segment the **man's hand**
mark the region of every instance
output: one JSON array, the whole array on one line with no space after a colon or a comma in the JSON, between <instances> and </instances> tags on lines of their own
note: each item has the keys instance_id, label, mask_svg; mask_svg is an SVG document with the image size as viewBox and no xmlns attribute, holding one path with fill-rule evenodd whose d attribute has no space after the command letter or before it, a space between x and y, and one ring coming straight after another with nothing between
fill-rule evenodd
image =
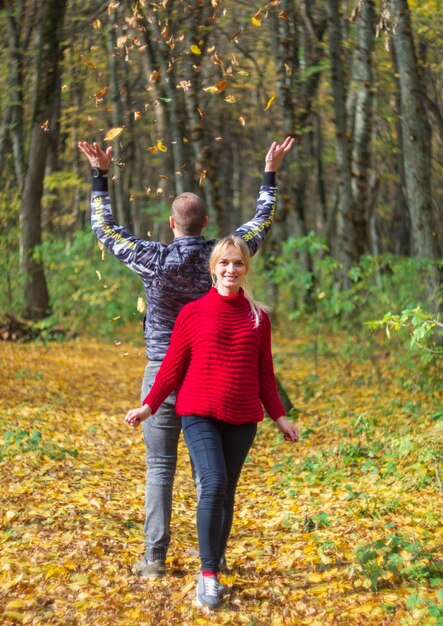
<instances>
[{"instance_id":1,"label":"man's hand","mask_svg":"<svg viewBox=\"0 0 443 626\"><path fill-rule=\"evenodd\" d=\"M110 146L104 151L99 147L97 143L90 144L90 143L84 141L78 142L78 148L85 154L89 161L92 167L96 167L100 169L105 171L109 169L110 164L112 155L112 147Z\"/></svg>"},{"instance_id":2,"label":"man's hand","mask_svg":"<svg viewBox=\"0 0 443 626\"><path fill-rule=\"evenodd\" d=\"M125 421L131 427L135 428L142 422L150 417L152 413L152 408L148 405L142 405L144 406L131 410L126 414Z\"/></svg>"},{"instance_id":3,"label":"man's hand","mask_svg":"<svg viewBox=\"0 0 443 626\"><path fill-rule=\"evenodd\" d=\"M276 142L273 142L265 158L265 172L276 172L285 155L291 151L295 143L295 138L291 137L287 137L281 145Z\"/></svg>"},{"instance_id":4,"label":"man's hand","mask_svg":"<svg viewBox=\"0 0 443 626\"><path fill-rule=\"evenodd\" d=\"M276 420L276 424L279 429L283 434L286 441L295 442L299 441L299 432L298 427L294 424L288 421L286 417L282 416Z\"/></svg>"}]
</instances>

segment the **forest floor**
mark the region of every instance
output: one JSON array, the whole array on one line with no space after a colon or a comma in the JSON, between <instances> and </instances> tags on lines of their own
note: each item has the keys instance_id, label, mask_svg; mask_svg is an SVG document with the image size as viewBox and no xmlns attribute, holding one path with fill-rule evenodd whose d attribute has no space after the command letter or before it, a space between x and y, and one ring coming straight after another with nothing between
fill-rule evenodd
<instances>
[{"instance_id":1,"label":"forest floor","mask_svg":"<svg viewBox=\"0 0 443 626\"><path fill-rule=\"evenodd\" d=\"M129 569L143 551L144 448L140 432L129 429L122 421L127 410L137 405L145 359L142 348L126 343L106 344L83 339L46 344L0 342L1 381L0 394L0 544L0 617L1 624L179 626L201 624L265 626L296 625L418 625L443 624L443 567L442 486L443 464L441 371L428 372L428 391L419 385L420 366L408 368L402 360L403 351L383 339L355 345L343 357L342 336L332 335L320 345L314 337L274 340L275 367L298 411L302 440L296 445L286 444L269 419L264 420L244 469L238 491L234 525L226 558L233 572L223 580L231 587L222 608L211 614L193 606L198 567L194 491L186 450L182 441L176 482L168 574L163 580L149 581L135 577Z\"/></svg>"}]
</instances>

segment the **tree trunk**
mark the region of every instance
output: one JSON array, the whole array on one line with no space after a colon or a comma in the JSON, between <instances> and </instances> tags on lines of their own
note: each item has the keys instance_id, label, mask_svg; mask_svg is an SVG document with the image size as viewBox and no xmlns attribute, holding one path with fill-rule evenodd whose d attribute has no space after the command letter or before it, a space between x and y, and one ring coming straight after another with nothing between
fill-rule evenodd
<instances>
[{"instance_id":1,"label":"tree trunk","mask_svg":"<svg viewBox=\"0 0 443 626\"><path fill-rule=\"evenodd\" d=\"M422 259L429 259L431 263L425 276L429 305L434 312L439 310L438 298L443 278L443 270L437 266L441 255L438 237L438 229L434 219L432 202L431 151L431 134L425 107L425 94L415 49L409 9L407 0L389 0L391 19L392 40L399 69L399 78L404 168L405 172L406 194L411 217L412 233L417 256Z\"/></svg>"},{"instance_id":2,"label":"tree trunk","mask_svg":"<svg viewBox=\"0 0 443 626\"><path fill-rule=\"evenodd\" d=\"M343 60L341 25L341 18L339 10L339 0L327 0L328 16L328 27L332 86L336 133L336 155L339 181L338 192L337 221L337 234L335 244L333 248L337 257L341 262L343 267L342 278L342 283L345 288L349 284L348 272L351 267L358 259L358 251L356 231L354 220L354 204L352 192L351 165L351 152L347 132L345 76Z\"/></svg>"},{"instance_id":3,"label":"tree trunk","mask_svg":"<svg viewBox=\"0 0 443 626\"><path fill-rule=\"evenodd\" d=\"M56 89L59 66L61 32L67 0L46 0L41 9L38 25L38 35L36 45L35 85L28 166L25 174L20 213L21 233L21 246L23 269L25 277L24 306L24 316L31 319L41 319L49 312L49 297L42 262L35 257L35 248L42 242L41 221L41 204L45 167L48 145L48 130L44 125L52 119L54 95Z\"/></svg>"},{"instance_id":4,"label":"tree trunk","mask_svg":"<svg viewBox=\"0 0 443 626\"><path fill-rule=\"evenodd\" d=\"M369 234L368 230L369 216L369 184L368 175L370 164L370 148L372 117L372 60L375 32L375 14L373 0L363 0L361 4L357 19L357 44L353 67L353 73L351 81L351 90L355 93L353 116L352 114L353 126L351 134L353 138L352 153L352 176L351 183L355 212L355 227L359 255L364 254L369 249Z\"/></svg>"},{"instance_id":5,"label":"tree trunk","mask_svg":"<svg viewBox=\"0 0 443 626\"><path fill-rule=\"evenodd\" d=\"M119 73L119 66L120 56L117 51L117 40L118 10L112 12L110 16L109 29L107 35L108 61L110 80L110 92L112 104L111 118L113 127L120 127L125 126L125 118L122 104L123 98L121 92ZM110 179L115 200L115 208L118 221L130 228L132 227L131 220L131 215L128 197L123 176L120 176L120 167L115 167L116 175ZM121 162L121 140L120 138L113 141L113 158L117 164ZM126 70L126 63L123 68Z\"/></svg>"},{"instance_id":6,"label":"tree trunk","mask_svg":"<svg viewBox=\"0 0 443 626\"><path fill-rule=\"evenodd\" d=\"M9 1L7 7L8 44L10 53L9 64L9 82L10 94L12 91L12 102L9 107L10 111L9 121L11 134L12 148L14 160L14 167L18 186L21 190L23 184L25 165L24 142L24 123L23 82L23 67L22 50L20 44L20 24L23 17L22 10L17 17L15 13L14 2Z\"/></svg>"},{"instance_id":7,"label":"tree trunk","mask_svg":"<svg viewBox=\"0 0 443 626\"><path fill-rule=\"evenodd\" d=\"M185 178L182 171L186 161L183 146L183 129L179 112L181 108L178 101L178 91L175 87L177 83L174 66L169 60L169 55L167 43L163 39L158 20L155 13L152 20L145 20L145 39L152 66L160 73L158 80L162 85L164 97L159 105L164 107L170 137L174 171L175 194L177 195L186 191Z\"/></svg>"}]
</instances>

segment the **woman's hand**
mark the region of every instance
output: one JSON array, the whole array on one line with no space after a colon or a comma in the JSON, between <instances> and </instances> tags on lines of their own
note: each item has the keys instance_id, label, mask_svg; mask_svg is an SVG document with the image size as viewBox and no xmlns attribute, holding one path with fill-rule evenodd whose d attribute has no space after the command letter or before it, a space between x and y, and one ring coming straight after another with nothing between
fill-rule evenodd
<instances>
[{"instance_id":1,"label":"woman's hand","mask_svg":"<svg viewBox=\"0 0 443 626\"><path fill-rule=\"evenodd\" d=\"M284 415L276 420L276 424L279 429L283 434L286 441L295 442L299 441L299 432L298 427L294 424L288 421L288 420Z\"/></svg>"},{"instance_id":2,"label":"woman's hand","mask_svg":"<svg viewBox=\"0 0 443 626\"><path fill-rule=\"evenodd\" d=\"M152 413L152 408L148 405L142 405L144 406L128 411L125 418L125 422L131 427L135 428L142 422L150 417Z\"/></svg>"}]
</instances>

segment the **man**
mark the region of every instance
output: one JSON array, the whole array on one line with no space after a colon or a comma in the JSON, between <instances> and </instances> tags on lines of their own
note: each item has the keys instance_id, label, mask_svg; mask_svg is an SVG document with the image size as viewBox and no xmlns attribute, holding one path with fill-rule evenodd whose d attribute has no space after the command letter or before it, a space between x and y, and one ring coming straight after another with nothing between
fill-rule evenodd
<instances>
[{"instance_id":1,"label":"man","mask_svg":"<svg viewBox=\"0 0 443 626\"><path fill-rule=\"evenodd\" d=\"M113 220L107 175L112 156L112 147L104 151L95 143L80 142L78 146L88 159L92 167L93 186L91 198L91 225L96 236L117 258L140 276L144 285L146 300L146 312L144 332L148 362L143 379L141 397L142 401L149 392L167 349L176 317L185 304L206 294L212 285L207 263L216 240L206 241L201 233L208 222L204 202L196 194L184 192L173 200L169 222L175 239L168 245L138 238ZM147 465L145 499L145 555L134 567L135 572L150 578L162 576L166 573L165 562L170 541L170 523L172 507L172 494L181 424L175 413L175 394L172 394L152 418L143 422L143 434L146 450ZM275 215L276 197L276 172L285 155L292 149L295 139L287 137L281 145L273 141L265 159L265 170L254 217L234 231L246 241L252 256L256 252L271 227Z\"/></svg>"}]
</instances>

